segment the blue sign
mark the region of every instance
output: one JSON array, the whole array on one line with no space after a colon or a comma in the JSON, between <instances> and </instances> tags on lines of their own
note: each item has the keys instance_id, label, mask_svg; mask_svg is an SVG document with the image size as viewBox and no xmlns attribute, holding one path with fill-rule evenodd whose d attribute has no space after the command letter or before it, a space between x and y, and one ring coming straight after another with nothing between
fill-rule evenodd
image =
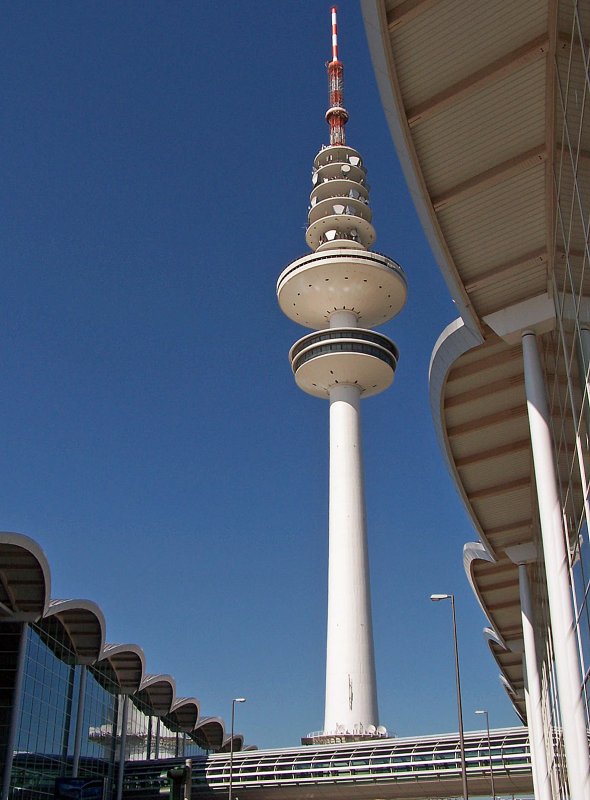
<instances>
[{"instance_id":1,"label":"blue sign","mask_svg":"<svg viewBox=\"0 0 590 800\"><path fill-rule=\"evenodd\" d=\"M104 796L104 780L100 778L88 778L58 777L55 781L55 790L54 794L55 800L103 800Z\"/></svg>"}]
</instances>

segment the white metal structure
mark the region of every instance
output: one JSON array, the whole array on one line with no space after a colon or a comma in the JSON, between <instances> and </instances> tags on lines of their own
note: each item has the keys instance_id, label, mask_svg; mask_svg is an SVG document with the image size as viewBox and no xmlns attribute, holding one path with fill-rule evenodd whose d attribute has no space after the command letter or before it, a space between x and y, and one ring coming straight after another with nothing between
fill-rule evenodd
<instances>
[{"instance_id":1,"label":"white metal structure","mask_svg":"<svg viewBox=\"0 0 590 800\"><path fill-rule=\"evenodd\" d=\"M338 741L380 735L378 717L365 516L360 418L360 399L385 390L393 380L398 358L397 346L385 336L369 328L393 319L406 303L406 281L400 266L387 257L367 250L376 238L367 197L366 171L359 152L344 144L344 125L348 116L342 105L342 68L335 49L329 68L331 106L326 115L331 128L330 146L322 148L314 162L306 239L313 253L291 263L278 278L277 295L281 309L291 320L314 330L293 345L289 356L297 385L311 395L330 400L330 472L328 612L325 719L322 733L308 737L315 741Z\"/></svg>"},{"instance_id":2,"label":"white metal structure","mask_svg":"<svg viewBox=\"0 0 590 800\"><path fill-rule=\"evenodd\" d=\"M442 333L433 351L429 378L433 420L450 471L481 542L467 544L463 555L468 577L490 625L485 635L516 711L530 727L537 796L590 799L590 759L587 734L590 718L590 414L588 333L590 316L590 4L585 0L485 0L362 0L364 20L383 106L422 224L461 317Z\"/></svg>"}]
</instances>

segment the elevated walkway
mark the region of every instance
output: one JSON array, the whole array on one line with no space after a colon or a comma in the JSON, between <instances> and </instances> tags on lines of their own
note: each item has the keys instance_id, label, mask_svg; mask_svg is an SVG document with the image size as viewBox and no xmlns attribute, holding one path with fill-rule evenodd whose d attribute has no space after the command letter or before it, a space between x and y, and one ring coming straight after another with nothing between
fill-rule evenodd
<instances>
[{"instance_id":1,"label":"elevated walkway","mask_svg":"<svg viewBox=\"0 0 590 800\"><path fill-rule=\"evenodd\" d=\"M461 773L458 737L457 733L419 737L379 739L369 742L238 752L233 755L233 794L240 800L298 800L356 798L363 800L428 800L461 796ZM533 789L527 728L520 727L494 730L490 732L495 787L497 796L532 795ZM229 755L216 755L193 760L192 799L227 797L229 785ZM470 798L490 796L490 766L487 732L469 732L464 736ZM158 775L166 766L179 760L131 762L126 766L124 793L126 800L144 800L158 796L161 780Z\"/></svg>"}]
</instances>

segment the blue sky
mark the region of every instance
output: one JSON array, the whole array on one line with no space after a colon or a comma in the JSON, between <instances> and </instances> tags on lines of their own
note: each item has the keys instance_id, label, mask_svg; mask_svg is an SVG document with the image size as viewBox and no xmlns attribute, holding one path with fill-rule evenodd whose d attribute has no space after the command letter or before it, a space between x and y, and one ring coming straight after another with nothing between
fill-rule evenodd
<instances>
[{"instance_id":1,"label":"blue sky","mask_svg":"<svg viewBox=\"0 0 590 800\"><path fill-rule=\"evenodd\" d=\"M229 717L232 696L246 696L235 719L249 744L288 746L323 724L327 546L328 406L296 389L286 357L291 344L305 332L281 314L276 301L275 281L284 266L307 251L304 237L312 160L327 139L325 63L330 56L330 3L318 2L83 2L61 0L57 3L8 3L3 7L0 59L4 81L2 289L2 392L1 527L30 535L44 547L53 572L52 596L90 598L106 615L108 641L141 644L149 672L171 673L180 695L198 696L203 714ZM357 2L339 2L340 51L344 63L348 142L362 152L368 169L378 249L403 264L411 290L405 311L381 330L400 346L400 364L392 390L362 403L375 637L381 722L399 736L456 730L450 606L429 601L431 592L456 593L466 729L482 727L473 710L487 707L492 726L517 724L482 635L485 620L463 575L462 545L475 537L438 449L428 406L427 373L431 350L441 330L457 315L411 206L381 108Z\"/></svg>"}]
</instances>

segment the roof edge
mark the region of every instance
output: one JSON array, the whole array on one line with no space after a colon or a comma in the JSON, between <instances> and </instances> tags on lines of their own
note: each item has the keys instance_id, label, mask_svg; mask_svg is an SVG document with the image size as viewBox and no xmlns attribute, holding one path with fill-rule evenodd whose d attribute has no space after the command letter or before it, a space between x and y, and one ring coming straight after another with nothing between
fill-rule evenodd
<instances>
[{"instance_id":1,"label":"roof edge","mask_svg":"<svg viewBox=\"0 0 590 800\"><path fill-rule=\"evenodd\" d=\"M453 480L458 493L477 533L487 550L493 554L494 550L489 543L469 501L453 459L443 420L443 394L448 374L455 361L466 352L482 344L484 340L479 333L474 332L459 318L447 325L434 345L429 367L429 397L431 414L437 438L449 472Z\"/></svg>"},{"instance_id":2,"label":"roof edge","mask_svg":"<svg viewBox=\"0 0 590 800\"><path fill-rule=\"evenodd\" d=\"M361 7L367 41L383 109L403 173L421 224L435 259L442 273L450 293L464 321L474 330L480 330L480 323L473 309L444 242L430 199L417 164L417 159L407 124L405 112L397 84L394 65L384 39L384 33L387 29L384 6L382 0L361 0Z\"/></svg>"}]
</instances>

